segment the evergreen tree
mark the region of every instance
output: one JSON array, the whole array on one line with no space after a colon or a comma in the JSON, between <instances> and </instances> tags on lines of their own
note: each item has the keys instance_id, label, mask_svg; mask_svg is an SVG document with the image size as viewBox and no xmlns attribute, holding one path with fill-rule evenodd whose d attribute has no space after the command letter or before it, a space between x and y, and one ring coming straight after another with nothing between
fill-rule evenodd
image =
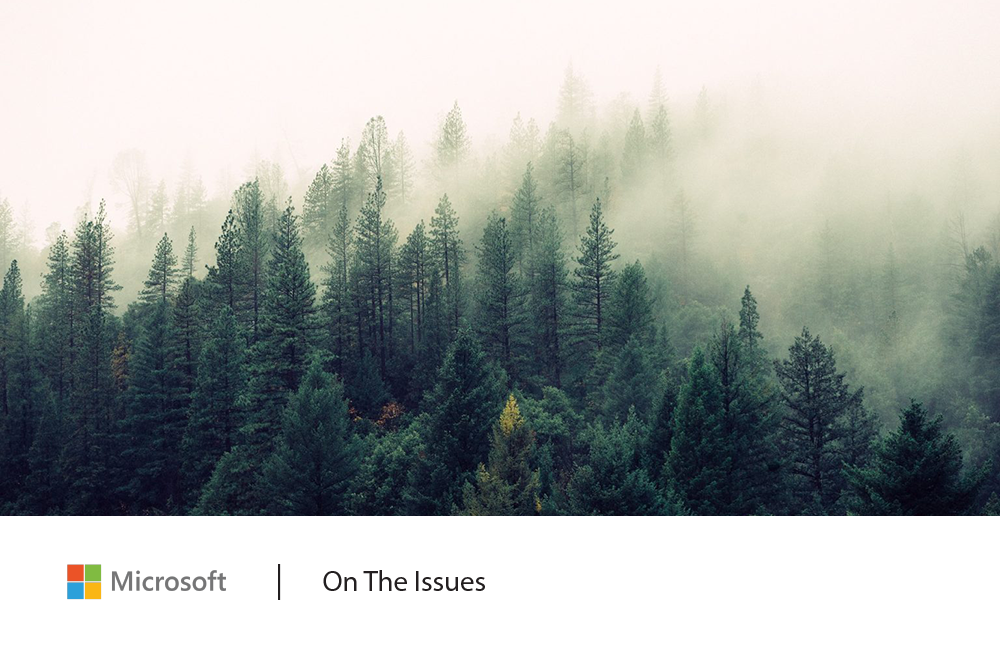
<instances>
[{"instance_id":1,"label":"evergreen tree","mask_svg":"<svg viewBox=\"0 0 1000 650\"><path fill-rule=\"evenodd\" d=\"M722 419L721 389L718 376L714 373L702 350L696 349L689 364L687 382L682 386L673 415L673 435L666 471L669 487L683 505L694 514L715 515L728 513L733 495L730 482L736 452L732 439L723 434Z\"/></svg>"},{"instance_id":2,"label":"evergreen tree","mask_svg":"<svg viewBox=\"0 0 1000 650\"><path fill-rule=\"evenodd\" d=\"M197 260L197 253L198 249L197 244L195 227L193 226L189 229L188 240L184 255L182 271L189 277L194 277Z\"/></svg>"},{"instance_id":3,"label":"evergreen tree","mask_svg":"<svg viewBox=\"0 0 1000 650\"><path fill-rule=\"evenodd\" d=\"M464 482L473 480L477 465L486 459L490 444L490 432L501 411L503 402L503 380L469 331L462 329L446 355L434 386L425 396L423 412L413 424L422 439L421 461L412 472L408 497L409 509L413 514L449 514L457 502Z\"/></svg>"},{"instance_id":4,"label":"evergreen tree","mask_svg":"<svg viewBox=\"0 0 1000 650\"><path fill-rule=\"evenodd\" d=\"M287 397L297 390L313 352L317 330L315 300L315 287L311 281L303 252L297 217L290 202L278 219L267 266L267 282L261 313L260 341L251 349L250 383L254 416L251 422L251 440L259 443L258 436L267 436L278 422Z\"/></svg>"},{"instance_id":5,"label":"evergreen tree","mask_svg":"<svg viewBox=\"0 0 1000 650\"><path fill-rule=\"evenodd\" d=\"M644 126L638 107L633 114L625 135L622 163L622 177L626 183L634 182L645 168L647 155L647 140Z\"/></svg>"},{"instance_id":6,"label":"evergreen tree","mask_svg":"<svg viewBox=\"0 0 1000 650\"><path fill-rule=\"evenodd\" d=\"M424 337L424 330L426 305L429 288L429 276L431 272L430 249L423 222L421 222L412 230L400 252L399 278L400 284L400 296L407 311L408 334L410 354L415 354L418 345L422 344Z\"/></svg>"},{"instance_id":7,"label":"evergreen tree","mask_svg":"<svg viewBox=\"0 0 1000 650\"><path fill-rule=\"evenodd\" d=\"M782 480L772 433L777 425L772 388L769 380L762 372L763 367L754 356L754 350L744 342L754 340L754 335L747 331L743 337L727 319L723 321L709 348L709 363L718 382L719 398L718 410L719 434L732 456L724 484L725 490L726 514L758 514L780 506L777 502Z\"/></svg>"},{"instance_id":8,"label":"evergreen tree","mask_svg":"<svg viewBox=\"0 0 1000 650\"><path fill-rule=\"evenodd\" d=\"M517 369L515 364L522 331L526 322L524 287L516 271L516 258L512 237L505 218L494 212L488 218L481 243L478 248L479 256L478 298L479 306L479 330L492 358L500 362L503 368L511 375L516 374Z\"/></svg>"},{"instance_id":9,"label":"evergreen tree","mask_svg":"<svg viewBox=\"0 0 1000 650\"><path fill-rule=\"evenodd\" d=\"M331 168L333 200L338 210L338 214L345 212L349 214L356 192L356 180L354 176L354 170L350 152L350 143L344 139L337 151L336 157Z\"/></svg>"},{"instance_id":10,"label":"evergreen tree","mask_svg":"<svg viewBox=\"0 0 1000 650\"><path fill-rule=\"evenodd\" d=\"M0 293L0 508L4 502L13 502L23 491L25 481L29 472L28 455L33 435L33 424L28 402L33 397L24 384L32 380L29 365L29 344L21 276L17 261L13 260L5 275Z\"/></svg>"},{"instance_id":11,"label":"evergreen tree","mask_svg":"<svg viewBox=\"0 0 1000 650\"><path fill-rule=\"evenodd\" d=\"M828 513L839 511L838 503L844 484L842 468L844 458L842 441L844 434L843 418L850 403L850 394L843 375L837 371L833 352L805 328L789 349L789 359L775 362L775 369L781 388L781 397L785 407L782 422L783 435L781 441L783 457L787 459L792 477L792 488L797 510L808 512Z\"/></svg>"},{"instance_id":12,"label":"evergreen tree","mask_svg":"<svg viewBox=\"0 0 1000 650\"><path fill-rule=\"evenodd\" d=\"M143 301L148 305L165 304L172 301L178 281L177 259L173 252L172 242L165 233L158 243L147 279L143 282L144 286L142 294Z\"/></svg>"},{"instance_id":13,"label":"evergreen tree","mask_svg":"<svg viewBox=\"0 0 1000 650\"><path fill-rule=\"evenodd\" d=\"M246 379L244 347L234 313L226 306L212 322L199 359L199 372L196 379L182 450L182 472L185 502L193 505L221 456L232 448L245 421Z\"/></svg>"},{"instance_id":14,"label":"evergreen tree","mask_svg":"<svg viewBox=\"0 0 1000 650\"><path fill-rule=\"evenodd\" d=\"M167 512L177 507L180 499L180 448L186 420L185 377L180 367L174 329L168 306L165 302L156 302L150 312L130 363L130 380L126 398L130 416L121 423L121 461L129 479L121 496L128 503L127 512L134 513Z\"/></svg>"},{"instance_id":15,"label":"evergreen tree","mask_svg":"<svg viewBox=\"0 0 1000 650\"><path fill-rule=\"evenodd\" d=\"M231 209L224 221L221 234L215 245L216 255L216 265L209 268L206 281L209 288L210 303L220 308L226 308L236 314L239 306L241 296L240 289L241 278L240 263L240 231L234 214Z\"/></svg>"},{"instance_id":16,"label":"evergreen tree","mask_svg":"<svg viewBox=\"0 0 1000 650\"><path fill-rule=\"evenodd\" d=\"M266 262L268 251L268 240L267 225L269 221L265 209L265 197L257 179L241 186L233 193L231 210L235 221L237 242L233 250L235 254L235 289L238 293L234 302L234 308L238 318L245 329L251 346L259 340L262 308L266 285ZM228 234L224 225L223 236Z\"/></svg>"},{"instance_id":17,"label":"evergreen tree","mask_svg":"<svg viewBox=\"0 0 1000 650\"><path fill-rule=\"evenodd\" d=\"M534 247L538 234L539 222L542 210L537 184L534 178L532 162L528 162L520 186L513 196L510 211L510 227L512 242L517 257L519 273L530 282L533 275L531 263L534 258Z\"/></svg>"},{"instance_id":18,"label":"evergreen tree","mask_svg":"<svg viewBox=\"0 0 1000 650\"><path fill-rule=\"evenodd\" d=\"M605 339L607 303L614 283L615 273L611 266L620 255L613 253L616 243L611 238L614 231L607 226L603 216L600 199L598 199L591 212L589 226L579 245L579 256L576 260L579 266L574 270L575 279L574 290L576 300L580 339L591 350L600 350Z\"/></svg>"},{"instance_id":19,"label":"evergreen tree","mask_svg":"<svg viewBox=\"0 0 1000 650\"><path fill-rule=\"evenodd\" d=\"M271 514L324 515L346 514L351 483L361 459L361 445L351 430L341 384L322 370L320 362L313 362L296 393L291 397L282 417L280 438L275 452L264 468L264 490L270 495L267 508Z\"/></svg>"},{"instance_id":20,"label":"evergreen tree","mask_svg":"<svg viewBox=\"0 0 1000 650\"><path fill-rule=\"evenodd\" d=\"M78 303L75 299L74 292L71 251L67 234L63 230L52 245L48 254L47 270L42 279L42 292L37 323L40 334L40 364L42 372L48 381L57 402L62 405L72 392L73 369L75 365L76 337L79 326L77 310Z\"/></svg>"},{"instance_id":21,"label":"evergreen tree","mask_svg":"<svg viewBox=\"0 0 1000 650\"><path fill-rule=\"evenodd\" d=\"M530 462L535 450L535 436L522 418L515 396L511 395L493 431L488 465L480 464L476 477L476 484L467 483L463 489L464 513L472 515L526 515L537 514L541 509L539 470L531 469Z\"/></svg>"},{"instance_id":22,"label":"evergreen tree","mask_svg":"<svg viewBox=\"0 0 1000 650\"><path fill-rule=\"evenodd\" d=\"M637 260L632 264L625 266L618 276L610 296L607 313L608 341L616 345L624 345L632 336L646 344L651 343L654 335L653 302L650 296L646 276L641 264Z\"/></svg>"},{"instance_id":23,"label":"evergreen tree","mask_svg":"<svg viewBox=\"0 0 1000 650\"><path fill-rule=\"evenodd\" d=\"M898 429L876 444L870 463L864 466L851 465L847 469L848 480L858 496L857 510L862 514L883 515L954 515L967 513L972 506L986 472L981 470L962 476L962 455L958 444L952 434L941 431L941 417L929 421L926 411L920 403L912 401L910 407L902 412Z\"/></svg>"},{"instance_id":24,"label":"evergreen tree","mask_svg":"<svg viewBox=\"0 0 1000 650\"><path fill-rule=\"evenodd\" d=\"M95 514L112 512L117 506L113 498L113 457L115 450L112 444L116 387L111 367L111 351L116 339L113 292L121 289L111 277L114 267L111 229L107 222L103 200L95 218L82 220L76 228L72 254L72 277L74 308L80 317L78 353L74 359L72 404L70 410L73 425L62 458L69 494L68 512Z\"/></svg>"},{"instance_id":25,"label":"evergreen tree","mask_svg":"<svg viewBox=\"0 0 1000 650\"><path fill-rule=\"evenodd\" d=\"M534 271L533 280L529 288L530 313L535 314L532 328L537 365L542 373L557 387L561 386L565 352L564 336L567 318L566 309L566 294L568 283L565 255L562 249L562 233L553 210L545 210L540 217L538 227L538 239L531 265Z\"/></svg>"},{"instance_id":26,"label":"evergreen tree","mask_svg":"<svg viewBox=\"0 0 1000 650\"><path fill-rule=\"evenodd\" d=\"M392 152L394 179L393 184L401 202L404 206L412 196L413 192L415 162L407 140L404 134L401 130L392 146Z\"/></svg>"},{"instance_id":27,"label":"evergreen tree","mask_svg":"<svg viewBox=\"0 0 1000 650\"><path fill-rule=\"evenodd\" d=\"M584 464L575 473L567 486L569 513L576 515L660 515L669 513L668 505L645 470L641 468L637 452L638 442L643 435L642 426L633 413L624 423L615 425L607 432L600 429L593 433L589 453Z\"/></svg>"},{"instance_id":28,"label":"evergreen tree","mask_svg":"<svg viewBox=\"0 0 1000 650\"><path fill-rule=\"evenodd\" d=\"M169 227L169 215L168 198L165 181L161 181L156 189L150 194L145 224L149 228L154 232L166 233Z\"/></svg>"},{"instance_id":29,"label":"evergreen tree","mask_svg":"<svg viewBox=\"0 0 1000 650\"><path fill-rule=\"evenodd\" d=\"M329 262L323 269L325 275L322 308L327 326L328 346L333 355L335 368L338 374L344 376L351 342L351 286L349 272L351 257L351 224L346 205L342 204L335 219L328 244Z\"/></svg>"},{"instance_id":30,"label":"evergreen tree","mask_svg":"<svg viewBox=\"0 0 1000 650\"><path fill-rule=\"evenodd\" d=\"M325 163L317 173L306 192L303 204L302 227L307 244L319 245L327 239L334 216L339 208L336 202L336 197L334 189L334 174Z\"/></svg>"},{"instance_id":31,"label":"evergreen tree","mask_svg":"<svg viewBox=\"0 0 1000 650\"><path fill-rule=\"evenodd\" d=\"M435 149L435 162L439 172L448 172L457 168L466 158L469 152L470 144L466 126L460 109L457 100L446 116L440 130Z\"/></svg>"},{"instance_id":32,"label":"evergreen tree","mask_svg":"<svg viewBox=\"0 0 1000 650\"><path fill-rule=\"evenodd\" d=\"M393 329L392 284L393 262L397 233L392 221L386 218L383 213L387 195L382 190L381 179L376 179L374 192L370 193L357 222L355 243L358 263L360 299L363 306L363 318L367 327L367 339L370 343L369 351L378 358L381 375L386 378Z\"/></svg>"},{"instance_id":33,"label":"evergreen tree","mask_svg":"<svg viewBox=\"0 0 1000 650\"><path fill-rule=\"evenodd\" d=\"M443 279L442 286L445 297L444 303L449 317L452 336L457 332L460 326L460 308L461 304L460 283L460 267L465 258L458 230L458 219L446 193L440 200L430 224L432 258L437 267L437 271Z\"/></svg>"}]
</instances>

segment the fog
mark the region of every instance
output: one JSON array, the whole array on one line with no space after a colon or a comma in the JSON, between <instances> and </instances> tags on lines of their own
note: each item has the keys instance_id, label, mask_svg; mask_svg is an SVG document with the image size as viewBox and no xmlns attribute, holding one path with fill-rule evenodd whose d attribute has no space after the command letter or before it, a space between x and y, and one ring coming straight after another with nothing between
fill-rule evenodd
<instances>
[{"instance_id":1,"label":"fog","mask_svg":"<svg viewBox=\"0 0 1000 650\"><path fill-rule=\"evenodd\" d=\"M50 222L70 223L76 206L106 196L114 223L124 225L121 202L109 184L108 169L116 152L134 147L146 153L152 178L173 182L185 158L192 160L211 193L231 191L254 158L279 161L292 187L303 186L346 136L355 139L369 116L384 114L392 134L404 130L418 159L426 159L439 122L455 100L459 101L477 153L504 142L514 114L536 119L543 132L555 115L557 92L567 63L587 81L600 111L620 99L644 104L657 66L677 124L688 118L702 85L720 105L735 109L757 88L767 112L740 115L746 126L784 143L782 160L755 173L771 181L768 193L780 192L792 213L809 201L817 179L798 177L804 170L819 176L837 163L880 176L880 189L903 194L912 187L948 186L948 165L961 155L976 163L997 129L997 47L993 31L1000 13L995 3L964 3L960 11L948 3L842 3L807 7L793 1L747 6L737 3L507 3L490 9L459 3L387 3L374 8L354 4L181 2L169 4L41 2L2 4L0 17L0 191L20 212L28 208L35 242L42 246ZM986 177L996 170L985 162L974 167ZM716 191L722 201L747 199Z\"/></svg>"},{"instance_id":2,"label":"fog","mask_svg":"<svg viewBox=\"0 0 1000 650\"><path fill-rule=\"evenodd\" d=\"M400 432L414 464L447 420L431 425L430 387L444 385L449 353L482 349L496 393L515 392L543 444L535 463L550 512L593 513L571 496L609 435L625 436L654 486L652 512L668 512L685 462L681 447L718 424L691 419L716 384L743 394L753 412L742 425L768 453L741 456L798 496L725 506L743 514L864 511L865 489L848 487L843 468L868 463L904 408L917 399L958 440L951 468L979 477L947 513L1000 509L1000 451L1000 55L997 3L851 2L805 7L801 2L741 3L402 3L364 4L185 2L167 4L41 2L0 5L0 268L8 272L0 296L0 352L20 362L37 356L45 390L72 402L75 431L89 432L87 405L104 399L125 431L136 416L192 422L194 407L158 414L143 401L150 367L172 372L174 342L186 337L183 393L213 375L213 361L195 354L204 339L248 348L238 368L253 377L230 406L271 399L261 430L273 431L310 358L343 389L352 429L374 448L391 451L390 433ZM205 471L187 494L131 495L135 504L31 505L41 509L197 512L211 491ZM437 515L454 512L481 455L442 463L459 478L429 498ZM796 424L796 407L829 409L829 448L812 456L815 428ZM828 395L802 402L795 373L815 370L827 372ZM802 480L819 457L829 458L835 489ZM728 323L737 321L741 338L732 348L750 360L730 374ZM385 487L397 500L422 486L415 464L403 484ZM77 356L79 311L88 314L88 356ZM351 511L376 512L368 485ZM557 436L541 413L569 413ZM269 443L247 438L242 444L263 459ZM225 470L221 447L202 470ZM482 444L494 422L484 420L474 439ZM291 349L287 368L269 365ZM17 366L32 385L31 363ZM676 511L700 507L693 496ZM399 501L388 512L412 512Z\"/></svg>"}]
</instances>

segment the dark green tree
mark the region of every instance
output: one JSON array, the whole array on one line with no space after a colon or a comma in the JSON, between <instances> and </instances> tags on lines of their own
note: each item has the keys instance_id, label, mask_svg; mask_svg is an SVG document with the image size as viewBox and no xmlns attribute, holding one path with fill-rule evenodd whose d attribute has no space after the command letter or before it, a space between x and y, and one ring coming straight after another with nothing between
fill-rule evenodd
<instances>
[{"instance_id":1,"label":"dark green tree","mask_svg":"<svg viewBox=\"0 0 1000 650\"><path fill-rule=\"evenodd\" d=\"M845 484L842 468L844 460L843 450L844 424L843 420L850 403L850 393L842 375L837 370L833 352L805 328L789 349L789 359L775 362L775 369L780 386L783 406L781 449L791 475L794 508L801 512L828 513L838 512L841 507L838 503Z\"/></svg>"},{"instance_id":2,"label":"dark green tree","mask_svg":"<svg viewBox=\"0 0 1000 650\"><path fill-rule=\"evenodd\" d=\"M590 448L584 464L577 470L567 486L568 510L571 515L656 515L669 514L668 505L644 469L640 467L640 460L637 452L638 442L643 436L642 425L633 413L624 423L614 425L608 432L600 428L592 433Z\"/></svg>"},{"instance_id":3,"label":"dark green tree","mask_svg":"<svg viewBox=\"0 0 1000 650\"><path fill-rule=\"evenodd\" d=\"M478 464L487 458L493 424L499 416L503 405L504 381L469 331L462 330L448 351L438 374L436 384L425 396L423 412L414 423L415 431L419 432L422 442L421 461L412 472L408 497L409 511L415 514L450 514L453 506L458 504L462 487L466 481L472 481Z\"/></svg>"},{"instance_id":4,"label":"dark green tree","mask_svg":"<svg viewBox=\"0 0 1000 650\"><path fill-rule=\"evenodd\" d=\"M511 376L518 376L519 347L527 320L525 308L526 291L516 268L517 263L513 239L505 218L494 212L488 218L478 251L479 255L477 296L479 307L478 329L492 359L497 360Z\"/></svg>"},{"instance_id":5,"label":"dark green tree","mask_svg":"<svg viewBox=\"0 0 1000 650\"><path fill-rule=\"evenodd\" d=\"M178 280L177 258L173 251L172 242L165 233L158 243L147 279L143 283L142 299L147 305L166 304L173 300Z\"/></svg>"},{"instance_id":6,"label":"dark green tree","mask_svg":"<svg viewBox=\"0 0 1000 650\"><path fill-rule=\"evenodd\" d=\"M985 474L982 469L962 475L962 454L955 437L941 430L941 418L929 419L926 411L920 403L912 401L910 407L902 412L898 429L876 444L870 462L864 466L850 465L847 470L848 480L858 497L857 510L860 514L883 515L954 515L968 513L973 504Z\"/></svg>"},{"instance_id":7,"label":"dark green tree","mask_svg":"<svg viewBox=\"0 0 1000 650\"><path fill-rule=\"evenodd\" d=\"M346 514L352 480L359 466L362 448L359 440L351 431L347 408L341 384L322 370L320 362L311 365L298 390L290 399L282 418L279 441L275 452L264 467L264 490L268 495L267 511L273 514L314 515L329 515Z\"/></svg>"},{"instance_id":8,"label":"dark green tree","mask_svg":"<svg viewBox=\"0 0 1000 650\"><path fill-rule=\"evenodd\" d=\"M591 210L589 226L579 245L579 256L576 260L579 266L574 271L575 278L574 291L576 301L580 340L591 350L600 350L605 340L608 302L615 278L615 273L611 265L619 256L613 252L616 244L611 238L614 231L607 226L602 211L600 198Z\"/></svg>"}]
</instances>

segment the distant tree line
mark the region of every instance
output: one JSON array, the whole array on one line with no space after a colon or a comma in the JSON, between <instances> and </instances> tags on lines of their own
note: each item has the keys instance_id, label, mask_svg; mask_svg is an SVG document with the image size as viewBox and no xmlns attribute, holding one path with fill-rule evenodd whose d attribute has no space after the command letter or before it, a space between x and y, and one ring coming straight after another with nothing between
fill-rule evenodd
<instances>
[{"instance_id":1,"label":"distant tree line","mask_svg":"<svg viewBox=\"0 0 1000 650\"><path fill-rule=\"evenodd\" d=\"M997 435L970 454L942 421L915 400L900 411L898 425L884 429L863 387L849 385L833 348L805 327L784 353L774 355L751 287L724 300L733 307L694 322L701 342L678 353L684 319L663 319L664 310L693 314L690 304L664 303L647 267L669 257L675 294L692 296L703 268L692 252L695 212L683 191L662 199L675 246L646 260L623 259L607 213L645 186L670 187L676 148L661 86L655 84L646 123L635 109L616 155L585 137L590 107L585 85L569 71L561 93L559 123L540 144L536 125L516 118L498 175L513 190L476 217L482 228L468 229L448 193L403 238L390 215L405 209L414 188L415 166L404 136L391 140L381 116L368 121L354 155L346 141L311 180L299 214L274 167L258 166L255 179L235 189L202 274L196 228L207 209L204 188L187 171L170 212L164 186L150 192L141 156L128 151L116 160L112 174L128 201L134 235L166 232L171 218L188 232L182 249L163 233L136 301L119 310L113 237L104 203L49 245L40 296L26 304L18 261L10 261L0 292L0 512L7 514L131 514L597 515L998 514ZM1000 264L984 246L963 252L946 327L950 353L964 370L949 399L968 406L986 432L1000 423ZM433 160L434 183L461 193L470 142L457 103L442 122ZM697 111L699 137L708 137L714 123L704 90ZM837 308L831 270L816 302ZM11 213L0 205L0 245ZM883 331L899 325L895 306Z\"/></svg>"}]
</instances>

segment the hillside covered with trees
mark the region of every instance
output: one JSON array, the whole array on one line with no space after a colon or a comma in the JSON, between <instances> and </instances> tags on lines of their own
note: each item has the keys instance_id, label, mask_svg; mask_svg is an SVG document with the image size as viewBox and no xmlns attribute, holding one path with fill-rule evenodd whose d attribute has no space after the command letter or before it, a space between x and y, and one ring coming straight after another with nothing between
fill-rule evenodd
<instances>
[{"instance_id":1,"label":"hillside covered with trees","mask_svg":"<svg viewBox=\"0 0 1000 650\"><path fill-rule=\"evenodd\" d=\"M10 204L0 199L0 258L5 270L0 299L0 511L4 514L605 515L998 514L1000 486L1000 221L973 194L954 193L946 200L917 186L890 197L850 164L831 163L818 181L775 199L771 188L802 161L793 144L769 130L755 101L715 102L705 88L692 106L672 107L657 76L648 99L596 107L585 82L569 69L559 94L558 113L546 131L518 115L501 145L473 144L457 102L441 121L428 160L417 161L403 133L392 137L381 115L367 122L356 145L346 138L328 161L292 187L279 164L257 160L240 184L212 196L190 165L180 171L173 188L152 180L141 151L120 153L109 170L128 229L112 229L109 204L83 205L68 229L53 228L42 252L27 244ZM785 198L812 217L795 222L776 206ZM957 164L956 187L963 188L969 171Z\"/></svg>"}]
</instances>

